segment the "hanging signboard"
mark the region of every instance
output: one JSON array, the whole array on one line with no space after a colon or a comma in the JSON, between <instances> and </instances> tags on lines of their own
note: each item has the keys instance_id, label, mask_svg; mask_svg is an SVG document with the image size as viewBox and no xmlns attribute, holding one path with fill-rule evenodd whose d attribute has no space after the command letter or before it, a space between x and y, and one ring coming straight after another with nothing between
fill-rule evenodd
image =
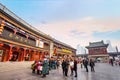
<instances>
[{"instance_id":1,"label":"hanging signboard","mask_svg":"<svg viewBox=\"0 0 120 80\"><path fill-rule=\"evenodd\" d=\"M44 42L38 39L37 41L36 39L36 47L44 48Z\"/></svg>"},{"instance_id":2,"label":"hanging signboard","mask_svg":"<svg viewBox=\"0 0 120 80\"><path fill-rule=\"evenodd\" d=\"M62 49L62 52L68 53L72 53L72 51L66 49Z\"/></svg>"},{"instance_id":3,"label":"hanging signboard","mask_svg":"<svg viewBox=\"0 0 120 80\"><path fill-rule=\"evenodd\" d=\"M8 40L12 40L12 41L21 43L32 46L35 46L36 42L32 40L28 39L27 38L17 34L14 34L14 33L7 30L4 30L1 37Z\"/></svg>"}]
</instances>

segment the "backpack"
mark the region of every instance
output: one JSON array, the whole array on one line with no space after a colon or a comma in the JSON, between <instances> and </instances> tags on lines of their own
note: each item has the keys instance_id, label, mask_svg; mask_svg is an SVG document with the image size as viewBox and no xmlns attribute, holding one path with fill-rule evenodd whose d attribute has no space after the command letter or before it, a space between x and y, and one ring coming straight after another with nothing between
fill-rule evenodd
<instances>
[{"instance_id":1,"label":"backpack","mask_svg":"<svg viewBox=\"0 0 120 80\"><path fill-rule=\"evenodd\" d=\"M35 69L36 65L34 62L31 66L31 69Z\"/></svg>"}]
</instances>

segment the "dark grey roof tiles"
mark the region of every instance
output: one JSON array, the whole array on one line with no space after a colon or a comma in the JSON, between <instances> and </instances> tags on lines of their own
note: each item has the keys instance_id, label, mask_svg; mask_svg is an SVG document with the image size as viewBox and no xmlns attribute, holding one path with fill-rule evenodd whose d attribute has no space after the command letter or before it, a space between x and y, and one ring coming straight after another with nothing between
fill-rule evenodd
<instances>
[{"instance_id":1,"label":"dark grey roof tiles","mask_svg":"<svg viewBox=\"0 0 120 80\"><path fill-rule=\"evenodd\" d=\"M90 48L99 47L107 47L108 45L109 44L104 44L104 42L102 41L98 42L95 42L91 43L90 41L89 46L86 46L86 48Z\"/></svg>"}]
</instances>

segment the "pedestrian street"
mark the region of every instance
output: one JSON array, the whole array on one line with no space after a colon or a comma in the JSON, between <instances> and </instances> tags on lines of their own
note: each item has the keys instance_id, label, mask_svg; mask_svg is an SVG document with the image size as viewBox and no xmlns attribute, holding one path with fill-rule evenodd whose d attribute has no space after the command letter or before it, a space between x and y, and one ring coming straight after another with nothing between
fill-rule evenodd
<instances>
[{"instance_id":1,"label":"pedestrian street","mask_svg":"<svg viewBox=\"0 0 120 80\"><path fill-rule=\"evenodd\" d=\"M90 66L89 68L89 72L86 72L84 68L81 69L80 65L78 63L78 76L77 78L73 76L70 76L70 71L69 69L68 76L68 77L63 76L62 71L62 69L60 68L55 70L51 70L49 74L49 76L48 74L45 78L41 78L41 76L36 74L33 74L30 68L25 69L21 69L8 71L0 72L0 80L120 80L120 68L117 64L117 67L116 65L112 66L110 64L106 63L98 63L96 64L95 65L95 72L91 72L90 70Z\"/></svg>"}]
</instances>

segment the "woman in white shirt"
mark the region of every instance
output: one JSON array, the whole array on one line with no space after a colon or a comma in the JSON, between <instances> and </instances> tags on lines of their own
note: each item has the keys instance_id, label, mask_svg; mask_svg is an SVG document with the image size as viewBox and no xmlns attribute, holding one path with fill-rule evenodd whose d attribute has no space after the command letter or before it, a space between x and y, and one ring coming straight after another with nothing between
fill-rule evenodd
<instances>
[{"instance_id":1,"label":"woman in white shirt","mask_svg":"<svg viewBox=\"0 0 120 80\"><path fill-rule=\"evenodd\" d=\"M73 75L74 63L74 62L71 58L70 62L70 66L71 72L71 77Z\"/></svg>"}]
</instances>

